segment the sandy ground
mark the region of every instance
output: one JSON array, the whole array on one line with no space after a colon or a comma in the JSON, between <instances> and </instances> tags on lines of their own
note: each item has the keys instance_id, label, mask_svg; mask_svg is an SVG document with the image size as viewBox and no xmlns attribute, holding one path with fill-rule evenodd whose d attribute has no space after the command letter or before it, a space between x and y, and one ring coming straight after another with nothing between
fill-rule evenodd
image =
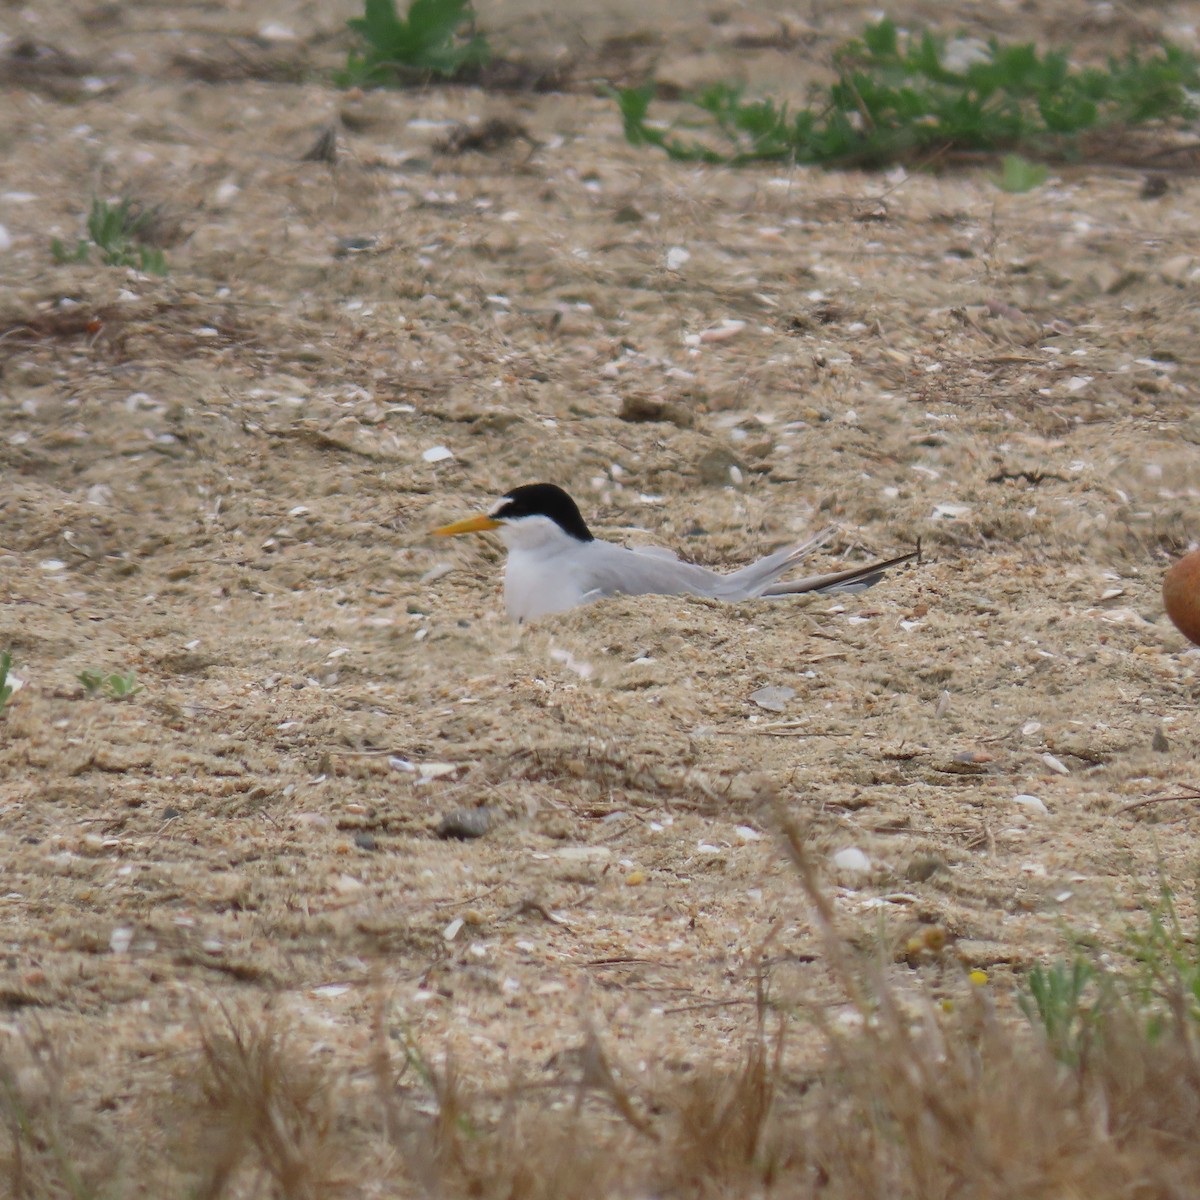
<instances>
[{"instance_id":1,"label":"sandy ground","mask_svg":"<svg viewBox=\"0 0 1200 1200\"><path fill-rule=\"evenodd\" d=\"M1194 803L1121 807L1195 782L1200 658L1160 614L1161 573L1198 536L1200 191L1183 171L1147 199L1140 170L1075 165L1025 196L1001 193L986 168L935 175L689 168L627 145L595 78L744 79L807 83L870 10L813 3L791 12L607 3L570 16L480 2L496 46L567 72L561 94L445 88L350 97L321 81L344 56L343 23L356 6L249 0L229 6L71 3L1 13L0 226L0 638L23 685L0 723L4 1028L12 1039L51 1035L93 1106L123 1128L154 1121L138 1082L150 1064L187 1058L198 1010L219 1003L286 1012L351 1077L367 1063L377 997L433 1062L450 1051L473 1077L550 1072L591 1021L634 1070L721 1060L751 1023L757 971L787 1003L837 1004L804 899L775 841L776 804L807 823L845 920L903 988L953 993L967 965L984 969L1002 1005L1016 975L1075 936L1114 939L1165 877L1190 895ZM831 566L924 545L924 559L863 596L726 605L658 598L610 601L520 630L503 619L498 542L431 540L428 531L537 478L567 485L603 537L663 544L707 565L738 564L832 522ZM1153 30L1193 41L1198 5L1113 7L1064 2L914 8L976 30L1119 45ZM52 261L50 238L76 239L92 197L128 193L166 213L167 278ZM458 126L495 117L518 123L529 136L464 155L438 149ZM436 838L444 814L484 805L492 827L475 842ZM143 689L125 701L85 692L81 671L132 672ZM340 138L336 165L300 160L331 122ZM830 856L854 847L870 859L866 873L838 874ZM623 420L629 399L666 405L665 421ZM780 713L749 700L766 685L795 689Z\"/></svg>"}]
</instances>

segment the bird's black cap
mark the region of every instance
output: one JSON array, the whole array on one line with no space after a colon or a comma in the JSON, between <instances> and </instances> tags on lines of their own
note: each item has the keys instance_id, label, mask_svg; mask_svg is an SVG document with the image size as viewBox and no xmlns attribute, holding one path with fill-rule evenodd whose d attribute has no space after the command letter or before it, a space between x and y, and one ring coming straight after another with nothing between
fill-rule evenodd
<instances>
[{"instance_id":1,"label":"bird's black cap","mask_svg":"<svg viewBox=\"0 0 1200 1200\"><path fill-rule=\"evenodd\" d=\"M518 487L508 492L492 511L491 516L497 520L514 520L531 516L544 516L555 522L565 533L582 542L590 542L594 539L575 502L564 490L556 485L545 483L538 483Z\"/></svg>"}]
</instances>

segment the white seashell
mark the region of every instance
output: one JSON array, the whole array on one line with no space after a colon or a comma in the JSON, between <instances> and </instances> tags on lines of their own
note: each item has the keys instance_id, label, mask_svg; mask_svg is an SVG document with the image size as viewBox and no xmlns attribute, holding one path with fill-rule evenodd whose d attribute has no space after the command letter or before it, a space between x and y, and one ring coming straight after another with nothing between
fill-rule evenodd
<instances>
[{"instance_id":1,"label":"white seashell","mask_svg":"<svg viewBox=\"0 0 1200 1200\"><path fill-rule=\"evenodd\" d=\"M832 856L831 861L834 867L839 870L855 874L868 873L871 869L871 861L865 853L856 847L849 847L838 851Z\"/></svg>"},{"instance_id":2,"label":"white seashell","mask_svg":"<svg viewBox=\"0 0 1200 1200\"><path fill-rule=\"evenodd\" d=\"M1041 756L1044 763L1053 771L1061 775L1069 775L1071 771L1058 758L1049 753L1045 753Z\"/></svg>"},{"instance_id":3,"label":"white seashell","mask_svg":"<svg viewBox=\"0 0 1200 1200\"><path fill-rule=\"evenodd\" d=\"M1049 811L1043 801L1038 797L1028 794L1019 794L1013 798L1014 802L1034 812L1041 814L1047 814Z\"/></svg>"}]
</instances>

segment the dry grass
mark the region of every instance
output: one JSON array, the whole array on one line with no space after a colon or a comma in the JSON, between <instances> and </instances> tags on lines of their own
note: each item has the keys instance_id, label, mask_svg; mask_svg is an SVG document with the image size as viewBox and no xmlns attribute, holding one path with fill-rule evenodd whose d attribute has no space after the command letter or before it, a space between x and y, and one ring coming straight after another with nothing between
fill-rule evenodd
<instances>
[{"instance_id":1,"label":"dry grass","mask_svg":"<svg viewBox=\"0 0 1200 1200\"><path fill-rule=\"evenodd\" d=\"M295 1046L287 1025L227 1017L221 1022L202 1021L200 1030L201 1062L193 1083L195 1091L178 1124L178 1145L181 1158L196 1155L194 1195L200 1200L211 1200L239 1194L240 1176L268 1179L273 1193L290 1200L314 1200L342 1193L343 1173L334 1096L336 1081Z\"/></svg>"},{"instance_id":2,"label":"dry grass","mask_svg":"<svg viewBox=\"0 0 1200 1200\"><path fill-rule=\"evenodd\" d=\"M6 1037L0 1064L0 1118L3 1124L3 1141L0 1145L0 1191L16 1200L32 1200L43 1197L70 1197L77 1200L103 1194L121 1174L119 1155L100 1121L92 1119L72 1098L72 1081L69 1070L49 1038L32 1034Z\"/></svg>"},{"instance_id":3,"label":"dry grass","mask_svg":"<svg viewBox=\"0 0 1200 1200\"><path fill-rule=\"evenodd\" d=\"M1110 986L1072 1043L1001 1016L986 989L973 989L955 1006L905 1004L840 931L800 830L784 820L784 837L823 939L827 961L850 1002L842 1023L816 1019L826 1047L822 1062L804 1070L788 1065L789 1042L801 1036L796 1016L774 1010L766 977L758 981L758 1021L734 1072L698 1068L681 1081L654 1069L635 1077L593 1028L552 1083L514 1081L499 1094L463 1075L451 1059L436 1067L389 1024L381 989L373 1051L354 1071L318 1064L318 1047L280 1016L229 1012L195 1018L194 1052L160 1075L153 1101L167 1132L160 1147L131 1147L109 1112L89 1103L83 1080L46 1040L10 1038L0 1068L0 1104L7 1136L0 1159L4 1194L23 1199L142 1196L150 1178L178 1193L201 1198L276 1196L292 1200L380 1194L544 1200L635 1195L726 1197L761 1195L886 1200L1177 1197L1200 1195L1200 1151L1193 1135L1200 1112L1200 1065L1196 1024L1184 979L1175 975L1152 1033L1144 1011Z\"/></svg>"}]
</instances>

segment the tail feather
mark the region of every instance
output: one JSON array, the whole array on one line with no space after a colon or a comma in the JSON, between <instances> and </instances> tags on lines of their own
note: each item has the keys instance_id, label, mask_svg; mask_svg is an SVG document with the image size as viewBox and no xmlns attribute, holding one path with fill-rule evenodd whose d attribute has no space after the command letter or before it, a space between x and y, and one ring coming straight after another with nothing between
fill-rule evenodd
<instances>
[{"instance_id":1,"label":"tail feather","mask_svg":"<svg viewBox=\"0 0 1200 1200\"><path fill-rule=\"evenodd\" d=\"M760 594L767 597L774 597L812 592L828 594L837 592L865 590L881 580L888 569L913 560L921 561L921 545L918 539L916 550L891 559L831 573L810 576L799 579L772 583Z\"/></svg>"},{"instance_id":2,"label":"tail feather","mask_svg":"<svg viewBox=\"0 0 1200 1200\"><path fill-rule=\"evenodd\" d=\"M722 591L727 591L731 595L743 595L756 596L770 593L766 589L784 573L831 537L837 530L832 526L823 530L805 542L776 552L722 577Z\"/></svg>"}]
</instances>

